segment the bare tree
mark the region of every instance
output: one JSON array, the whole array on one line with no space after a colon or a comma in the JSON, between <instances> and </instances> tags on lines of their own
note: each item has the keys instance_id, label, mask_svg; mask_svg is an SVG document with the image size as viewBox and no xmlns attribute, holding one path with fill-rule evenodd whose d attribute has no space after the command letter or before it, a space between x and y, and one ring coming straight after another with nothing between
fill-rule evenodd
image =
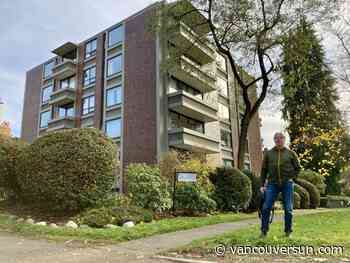
<instances>
[{"instance_id":1,"label":"bare tree","mask_svg":"<svg viewBox=\"0 0 350 263\"><path fill-rule=\"evenodd\" d=\"M333 18L331 10L336 10L340 0L325 1L321 0L190 0L188 1L175 1L175 4L167 5L166 11L163 10L161 23L163 31L167 33L169 40L173 37L171 28L175 28L182 21L198 34L197 41L201 42L210 40L219 52L226 56L242 95L245 107L240 126L238 153L238 168L242 169L244 165L244 157L246 150L246 141L249 125L253 117L258 111L266 97L274 75L278 71L281 47L285 34L296 26L301 17L307 17L311 22L322 21ZM260 90L254 100L248 95L258 86ZM242 68L250 74L249 79L242 72ZM183 50L177 53L181 54Z\"/></svg>"}]
</instances>

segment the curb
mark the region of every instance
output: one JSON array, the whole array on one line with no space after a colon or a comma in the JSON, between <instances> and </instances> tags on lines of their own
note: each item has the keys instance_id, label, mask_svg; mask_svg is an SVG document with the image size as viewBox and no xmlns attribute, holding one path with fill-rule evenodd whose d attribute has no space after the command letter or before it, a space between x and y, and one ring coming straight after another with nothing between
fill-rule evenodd
<instances>
[{"instance_id":1,"label":"curb","mask_svg":"<svg viewBox=\"0 0 350 263\"><path fill-rule=\"evenodd\" d=\"M196 260L183 258L179 258L163 256L153 256L153 258L161 259L170 261L174 262L183 263L216 263L216 261L208 261Z\"/></svg>"}]
</instances>

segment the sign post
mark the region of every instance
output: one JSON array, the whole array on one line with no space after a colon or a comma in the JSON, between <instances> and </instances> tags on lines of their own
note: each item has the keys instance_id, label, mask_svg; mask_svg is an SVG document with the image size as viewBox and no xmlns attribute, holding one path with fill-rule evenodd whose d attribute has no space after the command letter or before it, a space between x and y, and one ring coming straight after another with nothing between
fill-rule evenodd
<instances>
[{"instance_id":1,"label":"sign post","mask_svg":"<svg viewBox=\"0 0 350 263\"><path fill-rule=\"evenodd\" d=\"M175 212L175 206L176 194L176 190L177 182L191 183L195 183L197 180L197 174L193 172L177 172L175 168L175 173L173 187L173 205L172 209L174 214Z\"/></svg>"}]
</instances>

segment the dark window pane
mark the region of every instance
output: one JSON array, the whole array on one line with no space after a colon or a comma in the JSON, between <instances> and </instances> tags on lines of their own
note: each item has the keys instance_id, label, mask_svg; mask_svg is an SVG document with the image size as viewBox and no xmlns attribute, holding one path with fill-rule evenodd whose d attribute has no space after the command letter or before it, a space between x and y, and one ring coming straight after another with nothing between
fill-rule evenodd
<instances>
[{"instance_id":1,"label":"dark window pane","mask_svg":"<svg viewBox=\"0 0 350 263\"><path fill-rule=\"evenodd\" d=\"M84 86L87 86L91 84L95 83L96 79L96 67L91 67L93 68L90 68L84 71Z\"/></svg>"},{"instance_id":2,"label":"dark window pane","mask_svg":"<svg viewBox=\"0 0 350 263\"><path fill-rule=\"evenodd\" d=\"M97 39L93 39L95 40L91 40L90 42L86 43L85 50L85 58L88 58L94 56L96 53L97 43Z\"/></svg>"},{"instance_id":3,"label":"dark window pane","mask_svg":"<svg viewBox=\"0 0 350 263\"><path fill-rule=\"evenodd\" d=\"M95 111L95 98L94 96L90 96L83 99L83 115L85 115L91 113Z\"/></svg>"}]
</instances>

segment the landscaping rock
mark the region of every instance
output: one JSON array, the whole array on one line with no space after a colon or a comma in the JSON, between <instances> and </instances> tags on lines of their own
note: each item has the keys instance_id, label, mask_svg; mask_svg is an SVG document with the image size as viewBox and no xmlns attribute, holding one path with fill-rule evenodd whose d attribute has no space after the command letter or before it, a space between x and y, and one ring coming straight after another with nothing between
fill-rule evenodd
<instances>
[{"instance_id":1,"label":"landscaping rock","mask_svg":"<svg viewBox=\"0 0 350 263\"><path fill-rule=\"evenodd\" d=\"M15 221L18 223L20 223L24 221L24 219L22 218L20 218Z\"/></svg>"},{"instance_id":2,"label":"landscaping rock","mask_svg":"<svg viewBox=\"0 0 350 263\"><path fill-rule=\"evenodd\" d=\"M68 221L65 226L71 228L77 229L78 227L78 225L73 221Z\"/></svg>"},{"instance_id":3,"label":"landscaping rock","mask_svg":"<svg viewBox=\"0 0 350 263\"><path fill-rule=\"evenodd\" d=\"M53 228L58 228L58 226L54 223L50 223L49 226Z\"/></svg>"},{"instance_id":4,"label":"landscaping rock","mask_svg":"<svg viewBox=\"0 0 350 263\"><path fill-rule=\"evenodd\" d=\"M104 227L110 229L115 229L119 227L117 226L112 224L108 224Z\"/></svg>"},{"instance_id":5,"label":"landscaping rock","mask_svg":"<svg viewBox=\"0 0 350 263\"><path fill-rule=\"evenodd\" d=\"M47 226L47 223L43 221L41 222L36 223L36 225L43 226Z\"/></svg>"},{"instance_id":6,"label":"landscaping rock","mask_svg":"<svg viewBox=\"0 0 350 263\"><path fill-rule=\"evenodd\" d=\"M13 215L9 215L8 218L12 220L14 220L18 217L14 215Z\"/></svg>"},{"instance_id":7,"label":"landscaping rock","mask_svg":"<svg viewBox=\"0 0 350 263\"><path fill-rule=\"evenodd\" d=\"M130 221L126 222L122 225L124 226L122 227L131 228L135 226L134 222Z\"/></svg>"},{"instance_id":8,"label":"landscaping rock","mask_svg":"<svg viewBox=\"0 0 350 263\"><path fill-rule=\"evenodd\" d=\"M79 227L84 229L85 228L89 228L89 226L85 224L80 225Z\"/></svg>"},{"instance_id":9,"label":"landscaping rock","mask_svg":"<svg viewBox=\"0 0 350 263\"><path fill-rule=\"evenodd\" d=\"M29 218L25 220L25 223L30 224L34 224L35 222L33 219Z\"/></svg>"}]
</instances>

